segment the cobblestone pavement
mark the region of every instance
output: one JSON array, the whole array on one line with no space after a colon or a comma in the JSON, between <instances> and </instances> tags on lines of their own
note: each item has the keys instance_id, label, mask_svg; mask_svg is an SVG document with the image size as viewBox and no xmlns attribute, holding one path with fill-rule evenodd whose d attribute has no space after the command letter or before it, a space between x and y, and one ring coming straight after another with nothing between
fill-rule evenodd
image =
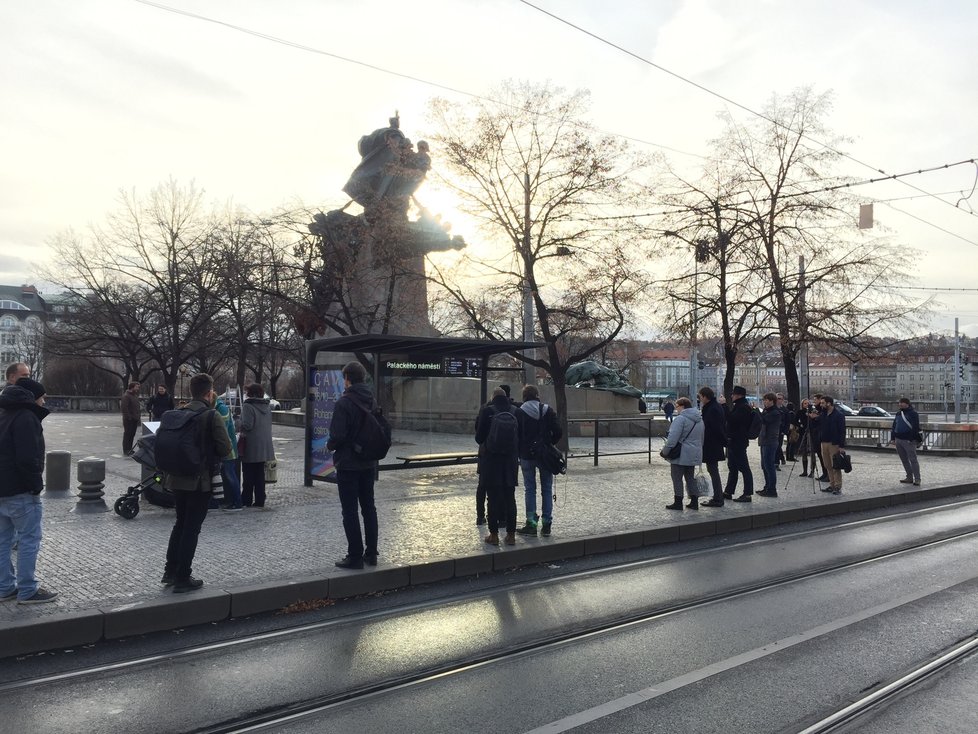
<instances>
[{"instance_id":1,"label":"cobblestone pavement","mask_svg":"<svg viewBox=\"0 0 978 734\"><path fill-rule=\"evenodd\" d=\"M105 501L108 507L139 479L140 465L121 455L121 420L114 414L54 414L44 421L47 449L72 451L72 491L44 493L44 537L37 572L42 584L61 593L56 603L40 606L0 605L0 622L49 614L103 608L157 597L166 593L158 583L174 513L142 501L139 517L128 521L114 513L76 514L76 461L91 455L106 459ZM274 426L274 439L279 462L279 482L269 487L267 509L228 513L212 510L203 525L194 574L221 588L338 572L332 564L346 552L336 485L317 482L312 488L302 487L302 428ZM603 457L595 468L590 458L572 458L567 476L557 478L553 538L578 538L665 526L706 517L728 517L751 512L835 501L809 479L798 477L802 464L787 465L779 475L779 499L756 498L752 504L728 504L723 508L679 513L664 509L672 496L668 465L656 455L639 455ZM380 521L381 566L507 551L486 546L481 539L485 529L475 526L475 465L383 472L375 488ZM897 481L904 475L895 453L854 452L853 473L845 477L844 493L851 497L907 489ZM476 446L470 436L397 431L391 455L472 450ZM921 457L924 486L973 481L977 464L970 458ZM643 438L601 439L601 452L646 450L649 441ZM593 445L593 439L573 439L572 452L586 453ZM761 488L757 449L751 448L756 490ZM548 539L519 537L518 544L547 543ZM519 517L523 521L522 487L517 489Z\"/></svg>"}]
</instances>

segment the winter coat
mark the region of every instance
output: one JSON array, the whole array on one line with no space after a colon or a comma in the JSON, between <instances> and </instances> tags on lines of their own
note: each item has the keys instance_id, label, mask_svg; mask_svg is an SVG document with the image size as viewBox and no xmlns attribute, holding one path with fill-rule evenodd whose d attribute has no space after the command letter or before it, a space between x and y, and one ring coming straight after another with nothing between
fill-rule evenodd
<instances>
[{"instance_id":1,"label":"winter coat","mask_svg":"<svg viewBox=\"0 0 978 734\"><path fill-rule=\"evenodd\" d=\"M237 436L234 421L229 407L221 398L217 398L215 404L215 408L223 420L231 445L231 454L225 458L228 460L234 460L238 459L237 446Z\"/></svg>"},{"instance_id":2,"label":"winter coat","mask_svg":"<svg viewBox=\"0 0 978 734\"><path fill-rule=\"evenodd\" d=\"M758 441L758 446L778 446L781 436L781 426L783 413L778 407L772 406L761 411L761 429Z\"/></svg>"},{"instance_id":3,"label":"winter coat","mask_svg":"<svg viewBox=\"0 0 978 734\"><path fill-rule=\"evenodd\" d=\"M725 460L725 448L727 444L727 435L726 412L716 399L712 399L701 406L701 415L704 424L703 455L703 462L718 462Z\"/></svg>"},{"instance_id":4,"label":"winter coat","mask_svg":"<svg viewBox=\"0 0 978 734\"><path fill-rule=\"evenodd\" d=\"M752 420L753 410L744 396L732 401L727 416L727 424L728 446L746 447L749 443L748 434Z\"/></svg>"},{"instance_id":5,"label":"winter coat","mask_svg":"<svg viewBox=\"0 0 978 734\"><path fill-rule=\"evenodd\" d=\"M899 411L894 419L891 431L891 439L898 439L916 441L917 435L920 430L919 416L913 408L907 408Z\"/></svg>"},{"instance_id":6,"label":"winter coat","mask_svg":"<svg viewBox=\"0 0 978 734\"><path fill-rule=\"evenodd\" d=\"M670 463L685 466L698 466L703 460L703 448L704 426L702 417L698 409L690 407L681 411L672 423L663 449L665 453L680 442L682 445L680 457L674 459L669 459Z\"/></svg>"},{"instance_id":7,"label":"winter coat","mask_svg":"<svg viewBox=\"0 0 978 734\"><path fill-rule=\"evenodd\" d=\"M220 472L219 462L231 454L231 444L222 417L214 411L208 431L212 442L213 454L216 462L214 466L206 468L195 476L183 476L164 474L164 487L172 491L187 491L210 492L212 475ZM193 400L181 409L197 412L209 410L210 406L199 400Z\"/></svg>"},{"instance_id":8,"label":"winter coat","mask_svg":"<svg viewBox=\"0 0 978 734\"><path fill-rule=\"evenodd\" d=\"M824 443L830 443L841 447L845 447L845 417L836 407L831 413L827 412L819 418L820 430L820 441Z\"/></svg>"},{"instance_id":9,"label":"winter coat","mask_svg":"<svg viewBox=\"0 0 978 734\"><path fill-rule=\"evenodd\" d=\"M243 463L261 463L274 459L275 455L272 440L272 433L271 412L269 400L265 398L247 398L243 404L239 434L245 438L245 445L240 457Z\"/></svg>"},{"instance_id":10,"label":"winter coat","mask_svg":"<svg viewBox=\"0 0 978 734\"><path fill-rule=\"evenodd\" d=\"M519 453L515 453L510 457L493 454L480 450L479 469L481 484L485 486L503 487L508 488L516 486L517 482ZM496 412L516 411L518 424L520 409L512 406L508 398L504 396L495 396L486 407L481 408L476 424L475 440L481 447L488 438L492 419Z\"/></svg>"},{"instance_id":11,"label":"winter coat","mask_svg":"<svg viewBox=\"0 0 978 734\"><path fill-rule=\"evenodd\" d=\"M172 396L167 393L162 394L156 393L147 401L147 410L155 421L160 421L163 413L169 410L173 410L175 406Z\"/></svg>"},{"instance_id":12,"label":"winter coat","mask_svg":"<svg viewBox=\"0 0 978 734\"><path fill-rule=\"evenodd\" d=\"M353 446L366 415L358 404L373 412L375 406L373 394L365 383L355 383L350 385L336 403L329 429L329 438L326 449L334 452L334 464L338 470L349 471L376 470L377 461L367 461L360 458L354 453Z\"/></svg>"},{"instance_id":13,"label":"winter coat","mask_svg":"<svg viewBox=\"0 0 978 734\"><path fill-rule=\"evenodd\" d=\"M138 423L142 416L140 402L138 396L126 390L121 399L121 410L124 422L133 422Z\"/></svg>"},{"instance_id":14,"label":"winter coat","mask_svg":"<svg viewBox=\"0 0 978 734\"><path fill-rule=\"evenodd\" d=\"M49 414L48 410L37 404L32 392L17 385L6 385L0 393L0 496L8 497L20 494L40 494L43 488L43 477L45 458L45 445L41 421Z\"/></svg>"},{"instance_id":15,"label":"winter coat","mask_svg":"<svg viewBox=\"0 0 978 734\"><path fill-rule=\"evenodd\" d=\"M532 459L532 448L542 439L546 443L553 445L559 441L562 435L562 431L557 420L557 415L553 407L548 405L543 417L543 426L540 422L541 411L545 405L536 399L524 402L517 410L517 418L520 430L519 459Z\"/></svg>"}]
</instances>

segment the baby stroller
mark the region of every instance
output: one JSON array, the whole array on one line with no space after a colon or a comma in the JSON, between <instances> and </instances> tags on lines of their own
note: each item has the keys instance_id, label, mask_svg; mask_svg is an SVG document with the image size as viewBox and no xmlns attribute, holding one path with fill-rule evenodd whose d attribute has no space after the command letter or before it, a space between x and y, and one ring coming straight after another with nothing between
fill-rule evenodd
<instances>
[{"instance_id":1,"label":"baby stroller","mask_svg":"<svg viewBox=\"0 0 978 734\"><path fill-rule=\"evenodd\" d=\"M162 472L156 469L154 448L156 436L152 433L138 437L135 448L130 455L135 461L152 472L136 485L128 487L126 494L115 501L114 508L115 512L126 519L133 519L138 515L140 507L138 502L141 494L152 504L166 508L173 508L175 504L173 494L164 488Z\"/></svg>"}]
</instances>

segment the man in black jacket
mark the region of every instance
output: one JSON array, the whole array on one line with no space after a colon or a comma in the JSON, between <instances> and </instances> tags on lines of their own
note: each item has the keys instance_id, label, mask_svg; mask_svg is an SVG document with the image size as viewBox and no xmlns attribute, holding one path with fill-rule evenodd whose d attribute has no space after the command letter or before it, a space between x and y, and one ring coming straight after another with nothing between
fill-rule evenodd
<instances>
[{"instance_id":1,"label":"man in black jacket","mask_svg":"<svg viewBox=\"0 0 978 734\"><path fill-rule=\"evenodd\" d=\"M724 503L724 495L719 470L719 462L725 459L725 448L727 444L727 418L724 408L716 399L713 389L705 385L698 392L701 414L704 425L703 454L703 461L706 465L712 483L713 497L702 505L708 507L722 507Z\"/></svg>"},{"instance_id":2,"label":"man in black jacket","mask_svg":"<svg viewBox=\"0 0 978 734\"><path fill-rule=\"evenodd\" d=\"M479 452L479 468L480 478L487 491L488 499L488 525L489 533L485 538L485 542L491 545L499 545L498 532L501 524L505 524L506 534L504 541L506 545L514 545L517 513L515 497L519 456L519 441L510 454L493 453L487 445L486 450ZM495 388L490 403L482 408L477 419L475 439L480 447L487 443L493 421L498 414L506 412L513 413L518 426L518 418L515 418L516 410L501 388Z\"/></svg>"},{"instance_id":3,"label":"man in black jacket","mask_svg":"<svg viewBox=\"0 0 978 734\"><path fill-rule=\"evenodd\" d=\"M746 389L741 386L734 386L727 416L728 454L728 475L724 496L737 502L751 502L753 493L753 478L747 455L749 440L748 436L753 416L753 410L746 400ZM743 494L734 498L739 474L743 474L744 484Z\"/></svg>"},{"instance_id":4,"label":"man in black jacket","mask_svg":"<svg viewBox=\"0 0 978 734\"><path fill-rule=\"evenodd\" d=\"M147 402L147 409L153 421L160 421L164 412L175 409L174 401L171 395L169 395L164 385L157 385L157 392Z\"/></svg>"},{"instance_id":5,"label":"man in black jacket","mask_svg":"<svg viewBox=\"0 0 978 734\"><path fill-rule=\"evenodd\" d=\"M902 397L899 401L899 410L893 422L891 433L891 443L895 444L898 455L905 471L905 478L900 480L901 483L919 486L921 482L919 464L916 451L920 429L919 416L913 408L908 398Z\"/></svg>"},{"instance_id":6,"label":"man in black jacket","mask_svg":"<svg viewBox=\"0 0 978 734\"><path fill-rule=\"evenodd\" d=\"M829 487L821 490L837 495L842 495L842 470L834 468L833 458L836 454L845 453L845 416L834 406L834 398L827 396L823 396L822 400L825 407L825 415L820 419L821 449L822 460L828 472L829 480Z\"/></svg>"},{"instance_id":7,"label":"man in black jacket","mask_svg":"<svg viewBox=\"0 0 978 734\"><path fill-rule=\"evenodd\" d=\"M517 413L520 431L519 459L524 481L526 520L524 526L515 531L527 535L536 535L539 520L541 536L551 535L553 503L553 474L544 467L534 456L534 447L539 443L555 445L562 435L562 431L558 423L556 413L551 407L541 403L539 396L539 389L534 385L525 385L522 390L522 403ZM541 508L540 516L536 511L536 471L540 473Z\"/></svg>"},{"instance_id":8,"label":"man in black jacket","mask_svg":"<svg viewBox=\"0 0 978 734\"><path fill-rule=\"evenodd\" d=\"M41 422L50 412L43 407L45 390L42 384L23 376L15 385L6 385L0 393L0 560L0 602L17 600L17 604L34 604L54 601L58 594L39 586L35 576L36 561L42 537L42 507L39 495L43 488L45 447ZM16 576L10 562L15 536L18 544Z\"/></svg>"},{"instance_id":9,"label":"man in black jacket","mask_svg":"<svg viewBox=\"0 0 978 734\"><path fill-rule=\"evenodd\" d=\"M366 371L363 365L355 361L345 365L342 370L345 391L336 404L329 430L327 449L334 452L334 460L344 528L348 545L347 555L335 563L337 567L349 569L362 569L365 563L376 567L378 554L378 519L374 496L374 485L378 461L361 459L353 449L359 429L366 417L366 411L373 412L375 407L373 394L365 383ZM358 506L363 517L363 533L357 511Z\"/></svg>"}]
</instances>

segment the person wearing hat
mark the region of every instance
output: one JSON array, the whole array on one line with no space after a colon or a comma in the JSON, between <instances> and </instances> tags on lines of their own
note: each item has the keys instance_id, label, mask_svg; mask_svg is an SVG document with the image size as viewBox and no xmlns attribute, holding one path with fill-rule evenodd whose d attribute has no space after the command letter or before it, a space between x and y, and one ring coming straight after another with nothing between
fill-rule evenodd
<instances>
[{"instance_id":1,"label":"person wearing hat","mask_svg":"<svg viewBox=\"0 0 978 734\"><path fill-rule=\"evenodd\" d=\"M59 594L40 587L35 576L36 562L41 540L42 507L39 495L43 488L45 446L41 421L50 413L44 406L45 389L40 383L23 376L13 385L6 385L0 393L0 602L15 601L19 604L35 604L53 601ZM16 574L10 559L15 536L18 544Z\"/></svg>"},{"instance_id":2,"label":"person wearing hat","mask_svg":"<svg viewBox=\"0 0 978 734\"><path fill-rule=\"evenodd\" d=\"M725 498L738 502L751 502L753 493L753 478L748 459L747 452L753 410L746 399L746 389L741 386L734 386L731 395L731 403L728 409L727 420L728 452L727 451L728 476L724 493ZM743 475L744 483L743 492L739 497L734 497L740 473Z\"/></svg>"}]
</instances>

